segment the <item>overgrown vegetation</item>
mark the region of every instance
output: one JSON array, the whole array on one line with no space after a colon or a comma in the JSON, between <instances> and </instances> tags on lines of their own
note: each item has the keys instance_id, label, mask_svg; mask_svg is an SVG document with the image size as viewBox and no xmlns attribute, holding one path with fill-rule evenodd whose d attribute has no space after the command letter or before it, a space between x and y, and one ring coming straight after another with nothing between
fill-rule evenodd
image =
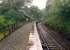
<instances>
[{"instance_id":1,"label":"overgrown vegetation","mask_svg":"<svg viewBox=\"0 0 70 50\"><path fill-rule=\"evenodd\" d=\"M0 3L0 40L3 39L7 34L8 36L9 31L12 31L9 29L12 29L16 27L20 24L22 23L20 22L24 23L24 21L25 21L27 17L26 18L22 7L25 7L25 3L26 5L29 1L30 4L31 0L2 0L2 3ZM21 10L21 11L20 12L20 10Z\"/></svg>"},{"instance_id":2,"label":"overgrown vegetation","mask_svg":"<svg viewBox=\"0 0 70 50\"><path fill-rule=\"evenodd\" d=\"M57 0L59 1L53 0L48 0L47 9L46 7L47 11L47 15L44 19L46 24L60 32L63 33L64 37L69 40L70 40L70 1L68 0Z\"/></svg>"},{"instance_id":3,"label":"overgrown vegetation","mask_svg":"<svg viewBox=\"0 0 70 50\"><path fill-rule=\"evenodd\" d=\"M39 22L41 21L43 16L42 12L39 8L35 6L31 6L30 8L30 12L32 19L33 20Z\"/></svg>"}]
</instances>

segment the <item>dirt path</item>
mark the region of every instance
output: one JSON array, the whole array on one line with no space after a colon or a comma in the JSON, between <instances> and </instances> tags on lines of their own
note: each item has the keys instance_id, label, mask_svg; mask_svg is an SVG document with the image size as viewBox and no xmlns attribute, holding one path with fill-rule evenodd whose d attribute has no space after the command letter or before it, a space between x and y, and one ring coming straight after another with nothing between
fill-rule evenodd
<instances>
[{"instance_id":1,"label":"dirt path","mask_svg":"<svg viewBox=\"0 0 70 50\"><path fill-rule=\"evenodd\" d=\"M7 38L0 42L0 50L29 50L27 49L26 48L29 38L29 32L31 32L33 30L32 25L32 23L29 23L25 25L21 27L21 28L14 32L9 36Z\"/></svg>"}]
</instances>

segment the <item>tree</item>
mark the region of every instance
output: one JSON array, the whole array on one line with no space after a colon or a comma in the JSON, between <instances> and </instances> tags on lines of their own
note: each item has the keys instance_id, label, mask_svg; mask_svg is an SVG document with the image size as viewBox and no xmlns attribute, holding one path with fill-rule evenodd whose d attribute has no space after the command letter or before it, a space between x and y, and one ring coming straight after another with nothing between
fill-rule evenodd
<instances>
[{"instance_id":1,"label":"tree","mask_svg":"<svg viewBox=\"0 0 70 50\"><path fill-rule=\"evenodd\" d=\"M59 7L61 8L60 12L60 16L62 16L66 19L68 19L66 20L70 19L70 1L68 0L64 1L64 3Z\"/></svg>"},{"instance_id":2,"label":"tree","mask_svg":"<svg viewBox=\"0 0 70 50\"><path fill-rule=\"evenodd\" d=\"M20 8L24 6L28 3L31 3L32 0L3 0L3 5L9 5L7 6L12 7L19 8L20 6Z\"/></svg>"},{"instance_id":3,"label":"tree","mask_svg":"<svg viewBox=\"0 0 70 50\"><path fill-rule=\"evenodd\" d=\"M30 8L32 19L33 19L37 21L41 21L42 15L43 17L41 10L37 8L39 7L37 7L33 6Z\"/></svg>"},{"instance_id":4,"label":"tree","mask_svg":"<svg viewBox=\"0 0 70 50\"><path fill-rule=\"evenodd\" d=\"M6 19L10 19L21 20L23 18L25 18L23 14L25 13L23 12L18 11L22 9L23 8L22 7L26 6L26 4L31 2L31 0L2 0L3 2L1 4L0 11L1 9L0 13L1 15L5 15L6 17ZM23 11L24 10L22 10L22 11Z\"/></svg>"},{"instance_id":5,"label":"tree","mask_svg":"<svg viewBox=\"0 0 70 50\"><path fill-rule=\"evenodd\" d=\"M68 0L57 0L59 1L53 0L48 0L47 9L46 7L47 11L47 16L43 19L45 19L45 23L47 24L58 31L62 33L63 33L64 37L68 40L70 40L70 1Z\"/></svg>"}]
</instances>

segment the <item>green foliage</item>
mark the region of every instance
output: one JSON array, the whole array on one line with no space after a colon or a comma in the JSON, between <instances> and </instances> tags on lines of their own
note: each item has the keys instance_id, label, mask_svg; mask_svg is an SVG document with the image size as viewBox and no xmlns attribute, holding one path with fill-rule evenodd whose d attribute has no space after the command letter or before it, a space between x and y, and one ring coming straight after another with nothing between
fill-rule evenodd
<instances>
[{"instance_id":1,"label":"green foliage","mask_svg":"<svg viewBox=\"0 0 70 50\"><path fill-rule=\"evenodd\" d=\"M0 32L0 40L4 38L4 33Z\"/></svg>"},{"instance_id":2,"label":"green foliage","mask_svg":"<svg viewBox=\"0 0 70 50\"><path fill-rule=\"evenodd\" d=\"M63 5L60 6L61 10L60 11L60 16L63 16L65 18L70 19L70 1L69 0L65 0L67 1L64 1Z\"/></svg>"},{"instance_id":3,"label":"green foliage","mask_svg":"<svg viewBox=\"0 0 70 50\"><path fill-rule=\"evenodd\" d=\"M32 16L33 20L37 21L41 21L41 19L43 15L40 9L37 8L39 7L34 6L33 5L30 9Z\"/></svg>"},{"instance_id":4,"label":"green foliage","mask_svg":"<svg viewBox=\"0 0 70 50\"><path fill-rule=\"evenodd\" d=\"M70 40L70 1L68 0L61 0L63 1L59 0L58 1L54 0L49 0L48 3L47 11L47 15L44 19L46 24L47 24L51 27L55 29L60 32L61 32L65 33L63 34L65 37L66 38L69 40ZM49 4L50 3L52 4Z\"/></svg>"},{"instance_id":5,"label":"green foliage","mask_svg":"<svg viewBox=\"0 0 70 50\"><path fill-rule=\"evenodd\" d=\"M18 11L21 10L22 6L23 8L25 4L26 5L29 1L30 4L31 0L1 0L4 2L0 3L0 40L4 38L4 36L8 34L8 33L5 32L9 32L8 24L9 25L10 25L18 23L20 24L20 22L24 22L24 19L26 19L26 17L24 17L24 13L22 9L22 11Z\"/></svg>"},{"instance_id":6,"label":"green foliage","mask_svg":"<svg viewBox=\"0 0 70 50\"><path fill-rule=\"evenodd\" d=\"M0 16L0 25L5 25L6 23L6 21L5 16Z\"/></svg>"}]
</instances>

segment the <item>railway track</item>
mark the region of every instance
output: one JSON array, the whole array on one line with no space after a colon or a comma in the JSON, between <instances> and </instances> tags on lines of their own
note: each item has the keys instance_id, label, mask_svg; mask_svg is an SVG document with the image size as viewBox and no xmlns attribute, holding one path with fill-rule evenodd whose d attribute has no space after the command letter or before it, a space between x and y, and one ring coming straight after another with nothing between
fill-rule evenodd
<instances>
[{"instance_id":1,"label":"railway track","mask_svg":"<svg viewBox=\"0 0 70 50\"><path fill-rule=\"evenodd\" d=\"M65 50L65 44L66 44L63 38L61 37L60 36L60 35L55 32L51 31L47 29L46 28L45 26L40 23L36 25L38 26L37 27L40 38L43 49L44 50Z\"/></svg>"}]
</instances>

